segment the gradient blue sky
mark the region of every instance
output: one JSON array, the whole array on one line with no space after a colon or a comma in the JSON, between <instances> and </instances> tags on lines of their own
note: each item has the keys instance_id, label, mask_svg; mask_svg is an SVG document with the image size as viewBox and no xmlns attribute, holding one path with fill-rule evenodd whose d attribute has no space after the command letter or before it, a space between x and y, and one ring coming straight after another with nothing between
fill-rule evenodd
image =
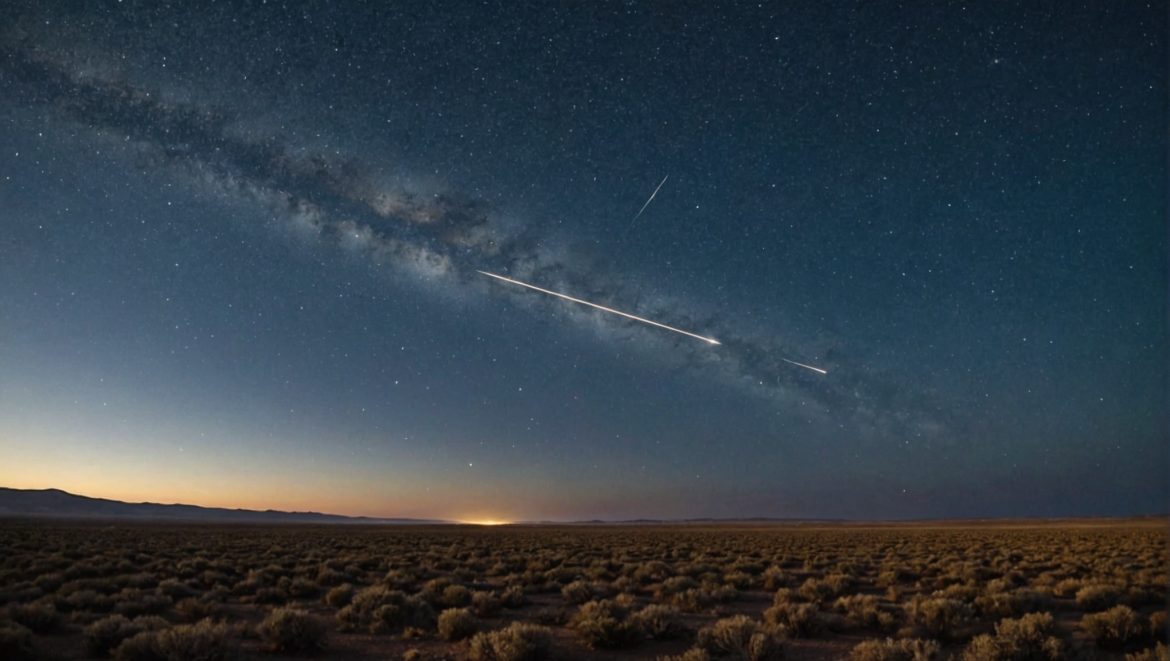
<instances>
[{"instance_id":1,"label":"gradient blue sky","mask_svg":"<svg viewBox=\"0 0 1170 661\"><path fill-rule=\"evenodd\" d=\"M1164 6L1048 3L975 7L946 3L914 11L874 2L767 8L735 3L273 4L44 3L13 1L0 15L0 279L0 484L136 500L467 519L791 516L867 518L1135 514L1167 509L1166 18ZM502 273L721 339L718 348L484 279L475 269ZM669 180L636 223L631 220L665 175ZM823 377L782 359L825 367Z\"/></svg>"}]
</instances>

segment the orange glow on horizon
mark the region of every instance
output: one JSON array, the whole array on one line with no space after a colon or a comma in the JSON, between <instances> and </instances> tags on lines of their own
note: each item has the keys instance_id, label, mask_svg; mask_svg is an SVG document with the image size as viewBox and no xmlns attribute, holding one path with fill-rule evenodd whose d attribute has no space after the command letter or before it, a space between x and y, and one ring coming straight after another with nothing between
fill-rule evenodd
<instances>
[{"instance_id":1,"label":"orange glow on horizon","mask_svg":"<svg viewBox=\"0 0 1170 661\"><path fill-rule=\"evenodd\" d=\"M460 523L469 525L486 526L491 526L508 525L512 523L511 521L492 519L477 519L473 520L460 520Z\"/></svg>"}]
</instances>

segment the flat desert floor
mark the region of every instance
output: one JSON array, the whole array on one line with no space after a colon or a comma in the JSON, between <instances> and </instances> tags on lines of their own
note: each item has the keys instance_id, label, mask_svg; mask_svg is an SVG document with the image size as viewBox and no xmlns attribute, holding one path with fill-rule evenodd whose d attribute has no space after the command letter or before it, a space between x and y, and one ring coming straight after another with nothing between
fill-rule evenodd
<instances>
[{"instance_id":1,"label":"flat desert floor","mask_svg":"<svg viewBox=\"0 0 1170 661\"><path fill-rule=\"evenodd\" d=\"M0 520L0 658L115 659L319 658L338 659L794 659L1165 659L1169 554L1165 520L1095 520L897 524L757 524L562 526L257 526Z\"/></svg>"}]
</instances>

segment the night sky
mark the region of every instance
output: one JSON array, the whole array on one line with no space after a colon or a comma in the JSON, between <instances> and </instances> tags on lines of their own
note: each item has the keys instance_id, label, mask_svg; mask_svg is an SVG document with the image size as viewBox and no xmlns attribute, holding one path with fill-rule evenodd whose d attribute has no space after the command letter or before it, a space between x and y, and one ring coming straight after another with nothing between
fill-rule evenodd
<instances>
[{"instance_id":1,"label":"night sky","mask_svg":"<svg viewBox=\"0 0 1170 661\"><path fill-rule=\"evenodd\" d=\"M1170 497L1167 400L1167 21L1164 3L794 3L790 6L722 3L73 3L16 0L0 12L0 484L122 499L468 520L771 516L868 518L1119 515L1165 512ZM720 340L710 344L494 280L476 272L494 272Z\"/></svg>"}]
</instances>

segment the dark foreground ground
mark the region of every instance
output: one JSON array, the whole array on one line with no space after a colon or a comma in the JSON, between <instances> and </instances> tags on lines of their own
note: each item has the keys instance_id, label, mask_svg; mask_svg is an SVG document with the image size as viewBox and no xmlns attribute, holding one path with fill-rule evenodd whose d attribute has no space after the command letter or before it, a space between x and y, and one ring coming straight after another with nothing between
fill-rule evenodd
<instances>
[{"instance_id":1,"label":"dark foreground ground","mask_svg":"<svg viewBox=\"0 0 1170 661\"><path fill-rule=\"evenodd\" d=\"M1047 658L1166 659L1167 529L1163 520L901 525L750 525L499 527L256 526L82 523L0 520L0 658L207 659L249 657L480 659L688 658L791 659L1043 659Z\"/></svg>"}]
</instances>

